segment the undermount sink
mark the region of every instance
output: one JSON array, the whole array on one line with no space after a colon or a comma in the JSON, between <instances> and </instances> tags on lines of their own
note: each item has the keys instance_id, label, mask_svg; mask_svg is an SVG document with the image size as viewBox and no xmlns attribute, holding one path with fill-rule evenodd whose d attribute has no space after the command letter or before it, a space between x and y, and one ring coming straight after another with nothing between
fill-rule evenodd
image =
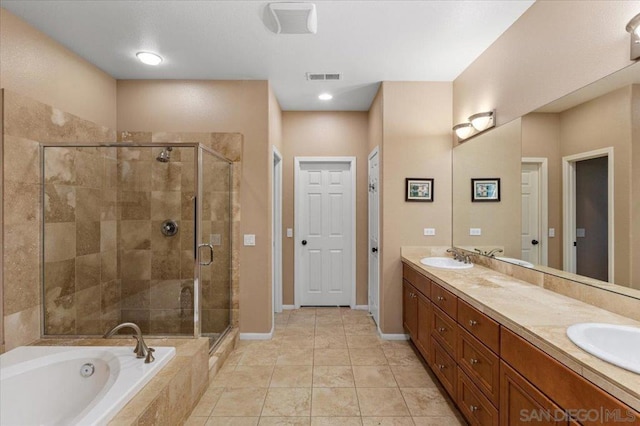
<instances>
[{"instance_id":1,"label":"undermount sink","mask_svg":"<svg viewBox=\"0 0 640 426\"><path fill-rule=\"evenodd\" d=\"M447 257L427 257L420 260L420 263L424 265L438 268L447 269L459 270L460 269L468 269L473 267L473 263L465 263L461 261L454 260L453 258Z\"/></svg>"},{"instance_id":2,"label":"undermount sink","mask_svg":"<svg viewBox=\"0 0 640 426\"><path fill-rule=\"evenodd\" d=\"M640 374L640 328L636 327L598 323L582 323L568 327L567 332L569 339L579 347L589 353L605 361L638 374Z\"/></svg>"},{"instance_id":3,"label":"undermount sink","mask_svg":"<svg viewBox=\"0 0 640 426\"><path fill-rule=\"evenodd\" d=\"M503 261L520 266L526 267L529 268L533 268L534 264L531 263L520 259L507 257L497 256L495 259Z\"/></svg>"}]
</instances>

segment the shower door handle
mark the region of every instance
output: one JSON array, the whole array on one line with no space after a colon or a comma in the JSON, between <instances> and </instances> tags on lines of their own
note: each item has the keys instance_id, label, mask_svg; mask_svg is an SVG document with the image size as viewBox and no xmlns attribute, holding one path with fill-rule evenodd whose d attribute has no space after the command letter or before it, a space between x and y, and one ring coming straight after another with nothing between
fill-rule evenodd
<instances>
[{"instance_id":1,"label":"shower door handle","mask_svg":"<svg viewBox=\"0 0 640 426\"><path fill-rule=\"evenodd\" d=\"M205 243L206 244L201 244L198 246L199 248L200 249L204 247L205 247L209 248L210 256L210 258L208 262L202 262L202 260L200 260L199 264L202 266L207 266L212 264L213 262L214 256L213 247L211 244Z\"/></svg>"}]
</instances>

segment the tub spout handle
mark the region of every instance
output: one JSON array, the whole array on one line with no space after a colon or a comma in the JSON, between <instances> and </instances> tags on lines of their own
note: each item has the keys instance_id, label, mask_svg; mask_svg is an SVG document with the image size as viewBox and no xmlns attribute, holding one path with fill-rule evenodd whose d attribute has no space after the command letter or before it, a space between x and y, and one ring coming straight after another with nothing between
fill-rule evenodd
<instances>
[{"instance_id":1,"label":"tub spout handle","mask_svg":"<svg viewBox=\"0 0 640 426\"><path fill-rule=\"evenodd\" d=\"M153 352L155 352L155 349L150 347L149 346L146 357L144 362L146 363L150 363L154 361L155 359L154 355L153 357Z\"/></svg>"}]
</instances>

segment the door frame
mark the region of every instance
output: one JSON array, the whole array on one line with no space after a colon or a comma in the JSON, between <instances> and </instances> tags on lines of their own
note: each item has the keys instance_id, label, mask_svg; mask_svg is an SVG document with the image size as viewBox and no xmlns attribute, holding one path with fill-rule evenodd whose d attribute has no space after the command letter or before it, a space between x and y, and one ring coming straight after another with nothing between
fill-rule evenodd
<instances>
[{"instance_id":1,"label":"door frame","mask_svg":"<svg viewBox=\"0 0 640 426\"><path fill-rule=\"evenodd\" d=\"M368 166L367 171L368 185L370 181L369 171L370 169L371 159L376 155L378 155L378 218L377 228L378 242L378 267L376 272L378 277L377 282L378 284L377 289L377 315L376 321L376 325L379 330L380 310L380 259L381 255L380 246L380 194L379 190L380 184L380 161L379 148L377 145L371 152L368 157ZM370 272L371 252L372 249L371 244L371 238L369 233L370 227L367 226L368 231L367 236L367 244L368 250L367 254L368 266L367 271ZM368 297L371 293L371 277L369 274L368 279ZM370 202L369 197L370 192L368 191L368 201L367 206L369 207ZM368 210L368 220L371 219L369 208ZM371 312L371 306L369 306L369 312Z\"/></svg>"},{"instance_id":2,"label":"door frame","mask_svg":"<svg viewBox=\"0 0 640 426\"><path fill-rule=\"evenodd\" d=\"M299 192L301 188L300 183L301 163L348 163L351 175L351 239L351 262L352 266L351 277L351 284L352 288L350 305L351 309L355 309L356 303L356 194L356 157L351 156L343 157L335 156L337 157L294 157L294 237L294 300L295 308L299 309L301 305L300 277L301 271L298 261L301 257L301 252L302 248L300 239L301 233L300 227L302 210L298 204L302 198Z\"/></svg>"},{"instance_id":3,"label":"door frame","mask_svg":"<svg viewBox=\"0 0 640 426\"><path fill-rule=\"evenodd\" d=\"M533 164L537 164L539 173L538 177L539 197L539 212L540 248L540 264L544 266L548 265L548 189L548 159L545 157L522 157L521 163Z\"/></svg>"},{"instance_id":4,"label":"door frame","mask_svg":"<svg viewBox=\"0 0 640 426\"><path fill-rule=\"evenodd\" d=\"M283 299L282 264L282 161L283 157L275 146L273 146L273 161L272 216L273 223L272 224L272 279L273 311L278 313L282 312Z\"/></svg>"},{"instance_id":5,"label":"door frame","mask_svg":"<svg viewBox=\"0 0 640 426\"><path fill-rule=\"evenodd\" d=\"M614 244L615 240L614 227L614 147L608 147L562 157L563 195L563 269L568 272L576 273L576 248L573 244L576 240L576 203L575 199L576 193L576 162L602 157L608 157L608 263L608 282L614 282Z\"/></svg>"}]
</instances>

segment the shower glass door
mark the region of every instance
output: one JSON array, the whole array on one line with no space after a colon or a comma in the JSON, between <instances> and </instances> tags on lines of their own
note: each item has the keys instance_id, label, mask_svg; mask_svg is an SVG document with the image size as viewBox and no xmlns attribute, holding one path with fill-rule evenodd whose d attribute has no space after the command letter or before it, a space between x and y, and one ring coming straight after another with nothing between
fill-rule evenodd
<instances>
[{"instance_id":1,"label":"shower glass door","mask_svg":"<svg viewBox=\"0 0 640 426\"><path fill-rule=\"evenodd\" d=\"M196 231L198 238L198 258L200 293L200 334L204 337L209 337L212 346L228 328L230 324L231 293L230 289L231 277L231 180L232 166L229 161L200 146L199 189L198 218Z\"/></svg>"}]
</instances>

